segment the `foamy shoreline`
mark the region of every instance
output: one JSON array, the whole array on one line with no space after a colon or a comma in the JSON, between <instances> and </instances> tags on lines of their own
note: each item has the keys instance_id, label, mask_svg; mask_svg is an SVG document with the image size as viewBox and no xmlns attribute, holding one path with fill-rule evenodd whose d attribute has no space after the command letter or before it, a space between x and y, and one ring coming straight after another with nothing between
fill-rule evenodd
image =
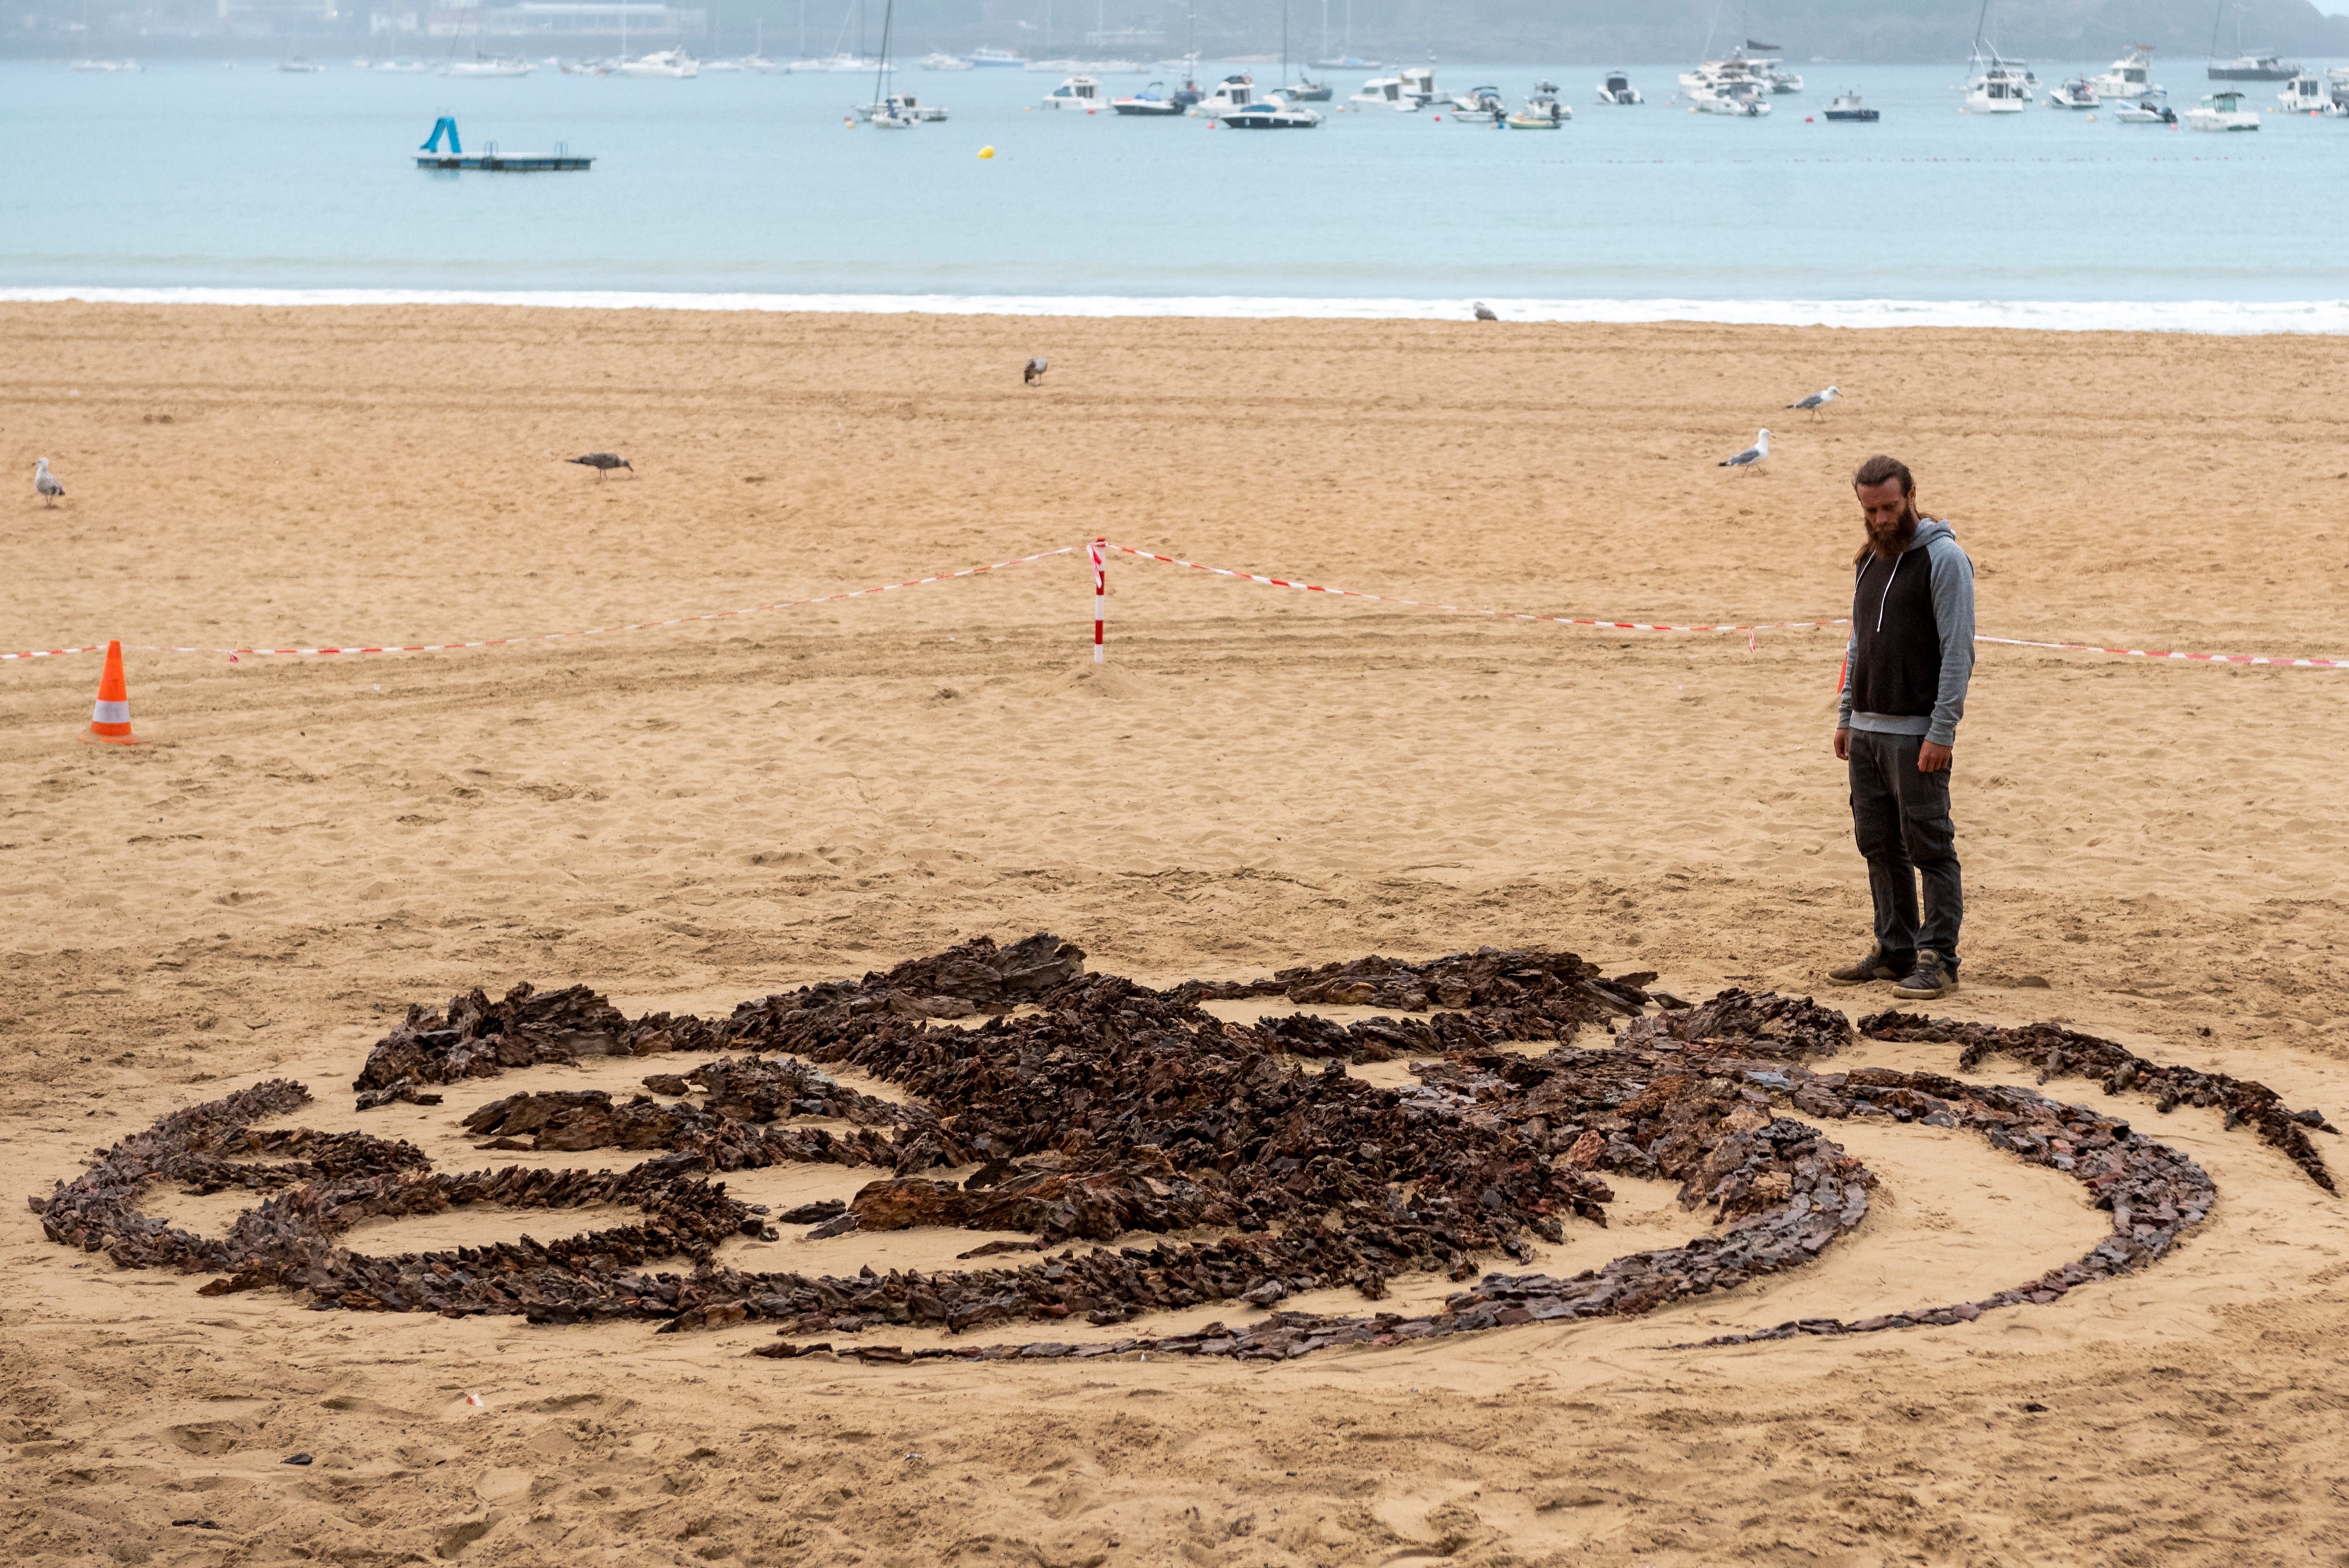
<instances>
[{"instance_id":1,"label":"foamy shoreline","mask_svg":"<svg viewBox=\"0 0 2349 1568\"><path fill-rule=\"evenodd\" d=\"M1468 314L1466 298L784 294L613 291L57 286L0 288L0 302L256 306L490 306L550 308L1229 319L1333 319L1456 320ZM1543 299L1486 299L1506 320L1619 325L1681 321L1730 325L2021 329L2044 331L2134 331L2227 336L2349 333L2349 299L2265 302L1808 300Z\"/></svg>"}]
</instances>

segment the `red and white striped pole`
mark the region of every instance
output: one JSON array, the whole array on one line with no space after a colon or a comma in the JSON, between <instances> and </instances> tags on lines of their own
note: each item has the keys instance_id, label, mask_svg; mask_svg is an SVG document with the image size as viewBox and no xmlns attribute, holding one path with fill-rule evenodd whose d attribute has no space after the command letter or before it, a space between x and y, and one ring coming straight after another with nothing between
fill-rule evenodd
<instances>
[{"instance_id":1,"label":"red and white striped pole","mask_svg":"<svg viewBox=\"0 0 2349 1568\"><path fill-rule=\"evenodd\" d=\"M1093 659L1096 665L1105 662L1104 633L1106 538L1099 536L1088 545L1088 554L1092 567L1094 604L1093 636Z\"/></svg>"}]
</instances>

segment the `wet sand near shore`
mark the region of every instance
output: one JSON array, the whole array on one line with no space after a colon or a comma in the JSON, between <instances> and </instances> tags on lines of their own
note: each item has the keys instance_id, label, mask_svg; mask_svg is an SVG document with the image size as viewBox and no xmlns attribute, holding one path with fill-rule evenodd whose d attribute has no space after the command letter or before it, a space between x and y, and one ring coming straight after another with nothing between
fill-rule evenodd
<instances>
[{"instance_id":1,"label":"wet sand near shore","mask_svg":"<svg viewBox=\"0 0 2349 1568\"><path fill-rule=\"evenodd\" d=\"M892 1367L748 1357L767 1336L306 1312L294 1296L228 1295L48 1245L21 1200L169 1109L284 1074L318 1095L303 1124L412 1137L441 1160L612 1165L611 1156L472 1155L455 1121L517 1087L626 1086L646 1066L536 1069L453 1089L445 1106L353 1115L344 1083L403 1009L474 985L590 983L626 1008L705 1011L990 934L1058 931L1103 970L1161 984L1357 956L1554 944L1696 999L1730 985L1813 993L1856 1014L1890 1002L1817 979L1866 943L1866 889L1827 743L1839 632L1673 637L1453 617L1306 595L1112 557L1107 670L1090 666L1091 586L1080 552L964 581L665 630L397 658L129 654L137 749L85 745L94 657L0 665L0 1250L15 1283L0 1303L0 1500L28 1562L624 1563L2295 1563L2333 1560L2349 1487L2331 1414L2348 1392L2349 1215L2250 1133L2065 1079L2046 1089L2132 1118L2210 1170L2220 1206L2158 1269L1961 1327L1678 1353L1657 1345L1818 1314L1852 1317L2010 1287L2092 1246L2106 1223L2074 1187L1958 1132L1868 1124L1831 1128L1884 1182L1868 1225L1807 1270L1633 1318L1255 1366L1125 1359ZM6 651L86 643L277 647L488 639L743 608L1110 538L1200 562L1443 603L1631 620L1810 620L1843 613L1857 527L1846 478L1873 451L1902 455L1978 563L1982 630L2019 638L2250 653L2347 655L2349 421L2323 400L2349 362L2335 340L1771 328L734 316L471 308L260 309L1 306ZM2338 767L2345 672L2181 664L1984 648L1955 776L1969 900L1965 989L1936 1013L2073 1026L2349 1111ZM1574 1226L1537 1266L1572 1269L1701 1231L1663 1186L1620 1182L1613 1227ZM768 1268L943 1267L985 1235L918 1233L736 1245ZM548 1216L456 1212L367 1228L371 1251L520 1234ZM751 1172L763 1201L849 1195L870 1171ZM1953 1073L1954 1051L1869 1043L1851 1060ZM209 1230L234 1207L154 1192L151 1210ZM1713 467L1768 424L1774 457L1753 475ZM1817 425L1779 406L1832 381L1845 396ZM605 481L561 458L622 451L637 474ZM55 511L31 493L36 455L68 487ZM2030 1082L1994 1059L1971 1082Z\"/></svg>"}]
</instances>

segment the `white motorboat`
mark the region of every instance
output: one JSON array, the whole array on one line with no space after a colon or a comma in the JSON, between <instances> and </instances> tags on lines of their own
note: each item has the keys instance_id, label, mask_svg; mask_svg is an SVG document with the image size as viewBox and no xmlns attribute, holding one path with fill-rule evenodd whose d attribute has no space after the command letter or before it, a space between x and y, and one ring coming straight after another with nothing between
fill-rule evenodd
<instances>
[{"instance_id":1,"label":"white motorboat","mask_svg":"<svg viewBox=\"0 0 2349 1568\"><path fill-rule=\"evenodd\" d=\"M1227 110L1219 117L1221 125L1230 129L1311 129L1322 124L1322 117L1317 110L1299 105L1294 105L1276 97Z\"/></svg>"},{"instance_id":2,"label":"white motorboat","mask_svg":"<svg viewBox=\"0 0 2349 1568\"><path fill-rule=\"evenodd\" d=\"M1195 104L1196 112L1201 118L1218 119L1234 110L1260 101L1251 74L1241 73L1228 76L1207 91Z\"/></svg>"},{"instance_id":3,"label":"white motorboat","mask_svg":"<svg viewBox=\"0 0 2349 1568\"><path fill-rule=\"evenodd\" d=\"M625 77L641 78L678 79L696 78L699 73L699 65L678 48L648 54L635 59L622 59L613 68L615 74Z\"/></svg>"},{"instance_id":4,"label":"white motorboat","mask_svg":"<svg viewBox=\"0 0 2349 1568\"><path fill-rule=\"evenodd\" d=\"M1805 88L1804 78L1797 73L1787 70L1779 54L1779 46L1761 43L1748 37L1735 53L1760 77L1774 95L1799 94Z\"/></svg>"},{"instance_id":5,"label":"white motorboat","mask_svg":"<svg viewBox=\"0 0 2349 1568\"><path fill-rule=\"evenodd\" d=\"M967 71L974 68L974 63L970 60L942 52L934 52L922 57L917 63L921 69L931 71Z\"/></svg>"},{"instance_id":6,"label":"white motorboat","mask_svg":"<svg viewBox=\"0 0 2349 1568\"><path fill-rule=\"evenodd\" d=\"M744 71L765 75L788 74L789 68L784 63L775 61L758 52L741 58L737 64Z\"/></svg>"},{"instance_id":7,"label":"white motorboat","mask_svg":"<svg viewBox=\"0 0 2349 1568\"><path fill-rule=\"evenodd\" d=\"M378 74L429 74L433 68L428 62L409 57L397 57L390 59L375 62L368 67Z\"/></svg>"},{"instance_id":8,"label":"white motorboat","mask_svg":"<svg viewBox=\"0 0 2349 1568\"><path fill-rule=\"evenodd\" d=\"M1572 116L1572 110L1559 97L1556 83L1538 81L1520 110L1506 117L1506 123L1511 130L1559 130Z\"/></svg>"},{"instance_id":9,"label":"white motorboat","mask_svg":"<svg viewBox=\"0 0 2349 1568\"><path fill-rule=\"evenodd\" d=\"M880 67L880 62L874 58L840 53L823 58L817 67L825 72L835 74L863 74L876 71Z\"/></svg>"},{"instance_id":10,"label":"white motorboat","mask_svg":"<svg viewBox=\"0 0 2349 1568\"><path fill-rule=\"evenodd\" d=\"M2073 78L2065 80L2051 92L2047 100L2049 107L2059 109L2093 111L2101 107L2101 101L2086 78Z\"/></svg>"},{"instance_id":11,"label":"white motorboat","mask_svg":"<svg viewBox=\"0 0 2349 1568\"><path fill-rule=\"evenodd\" d=\"M2141 98L2123 104L2113 110L2113 118L2117 124L2155 124L2176 125L2178 118L2168 103L2163 93L2158 90Z\"/></svg>"},{"instance_id":12,"label":"white motorboat","mask_svg":"<svg viewBox=\"0 0 2349 1568\"><path fill-rule=\"evenodd\" d=\"M1041 107L1050 109L1092 112L1104 106L1099 81L1089 76L1074 75L1068 78L1041 100Z\"/></svg>"},{"instance_id":13,"label":"white motorboat","mask_svg":"<svg viewBox=\"0 0 2349 1568\"><path fill-rule=\"evenodd\" d=\"M1455 122L1489 124L1505 118L1507 112L1506 102L1495 86L1479 86L1451 98L1441 107Z\"/></svg>"},{"instance_id":14,"label":"white motorboat","mask_svg":"<svg viewBox=\"0 0 2349 1568\"><path fill-rule=\"evenodd\" d=\"M276 69L282 72L295 74L318 74L324 72L325 67L304 57L296 57L277 63Z\"/></svg>"},{"instance_id":15,"label":"white motorboat","mask_svg":"<svg viewBox=\"0 0 2349 1568\"><path fill-rule=\"evenodd\" d=\"M906 124L945 122L949 116L943 106L920 104L916 95L892 91L878 100L852 106L853 111L858 118L878 123L884 117L903 119Z\"/></svg>"},{"instance_id":16,"label":"white motorboat","mask_svg":"<svg viewBox=\"0 0 2349 1568\"><path fill-rule=\"evenodd\" d=\"M1012 51L997 48L983 47L974 50L968 57L970 65L976 68L1024 68L1029 61Z\"/></svg>"},{"instance_id":17,"label":"white motorboat","mask_svg":"<svg viewBox=\"0 0 2349 1568\"><path fill-rule=\"evenodd\" d=\"M1368 78L1360 89L1349 96L1348 102L1366 107L1403 107L1400 102L1402 82L1399 77Z\"/></svg>"},{"instance_id":18,"label":"white motorboat","mask_svg":"<svg viewBox=\"0 0 2349 1568\"><path fill-rule=\"evenodd\" d=\"M1750 83L1767 95L1775 89L1764 64L1748 56L1742 47L1726 57L1702 62L1697 67L1678 77L1681 92L1692 99L1700 94L1720 96L1727 88L1742 83Z\"/></svg>"},{"instance_id":19,"label":"white motorboat","mask_svg":"<svg viewBox=\"0 0 2349 1568\"><path fill-rule=\"evenodd\" d=\"M1741 79L1715 85L1702 85L1682 94L1692 109L1698 112L1740 118L1759 118L1770 114L1773 109L1766 86L1757 80Z\"/></svg>"},{"instance_id":20,"label":"white motorboat","mask_svg":"<svg viewBox=\"0 0 2349 1568\"><path fill-rule=\"evenodd\" d=\"M2150 81L2151 47L2132 45L2127 54L2115 61L2106 72L2087 78L2090 87L2101 99L2107 101L2136 100L2163 90Z\"/></svg>"},{"instance_id":21,"label":"white motorboat","mask_svg":"<svg viewBox=\"0 0 2349 1568\"><path fill-rule=\"evenodd\" d=\"M471 78L502 78L524 77L532 74L534 68L525 57L479 57L468 61L451 60L442 67L440 72L444 77Z\"/></svg>"},{"instance_id":22,"label":"white motorboat","mask_svg":"<svg viewBox=\"0 0 2349 1568\"><path fill-rule=\"evenodd\" d=\"M743 72L746 68L740 60L726 58L719 58L701 62L701 68L705 73L730 74Z\"/></svg>"},{"instance_id":23,"label":"white motorboat","mask_svg":"<svg viewBox=\"0 0 2349 1568\"><path fill-rule=\"evenodd\" d=\"M1987 48L1978 37L1974 54L1969 58L1970 73L1965 88L1964 111L1975 114L1999 114L2022 112L2032 102L2036 80L2017 62L2006 60L1992 48Z\"/></svg>"},{"instance_id":24,"label":"white motorboat","mask_svg":"<svg viewBox=\"0 0 2349 1568\"><path fill-rule=\"evenodd\" d=\"M1433 67L1402 68L1399 73L1400 85L1398 108L1407 111L1415 111L1427 108L1436 100L1435 72Z\"/></svg>"},{"instance_id":25,"label":"white motorboat","mask_svg":"<svg viewBox=\"0 0 2349 1568\"><path fill-rule=\"evenodd\" d=\"M2231 89L2205 96L2197 107L2187 111L2182 118L2186 128L2192 130L2215 132L2256 131L2261 129L2261 118L2257 111L2241 108L2242 93Z\"/></svg>"},{"instance_id":26,"label":"white motorboat","mask_svg":"<svg viewBox=\"0 0 2349 1568\"><path fill-rule=\"evenodd\" d=\"M2278 105L2284 112L2333 117L2344 112L2336 102L2331 82L2311 71L2304 71L2292 78L2278 95Z\"/></svg>"},{"instance_id":27,"label":"white motorboat","mask_svg":"<svg viewBox=\"0 0 2349 1568\"><path fill-rule=\"evenodd\" d=\"M1620 69L1612 69L1607 72L1598 89L1599 102L1604 105L1623 106L1640 105L1643 102L1642 95L1630 82L1627 73Z\"/></svg>"},{"instance_id":28,"label":"white motorboat","mask_svg":"<svg viewBox=\"0 0 2349 1568\"><path fill-rule=\"evenodd\" d=\"M141 72L143 68L135 60L87 58L74 61L68 68L75 72L88 74L133 74Z\"/></svg>"},{"instance_id":29,"label":"white motorboat","mask_svg":"<svg viewBox=\"0 0 2349 1568\"><path fill-rule=\"evenodd\" d=\"M1111 108L1121 116L1145 118L1182 117L1187 107L1166 94L1163 81L1154 80L1139 92L1112 100Z\"/></svg>"}]
</instances>

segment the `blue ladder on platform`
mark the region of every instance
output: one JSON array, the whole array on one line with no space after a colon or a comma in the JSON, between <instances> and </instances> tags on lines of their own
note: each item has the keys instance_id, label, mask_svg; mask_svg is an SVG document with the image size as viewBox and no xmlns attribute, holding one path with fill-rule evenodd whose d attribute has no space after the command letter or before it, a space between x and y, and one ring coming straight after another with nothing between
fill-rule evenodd
<instances>
[{"instance_id":1,"label":"blue ladder on platform","mask_svg":"<svg viewBox=\"0 0 2349 1568\"><path fill-rule=\"evenodd\" d=\"M449 151L451 155L462 155L457 124L453 117L445 115L439 118L428 140L419 150L428 152L437 152L444 130L449 140Z\"/></svg>"}]
</instances>

